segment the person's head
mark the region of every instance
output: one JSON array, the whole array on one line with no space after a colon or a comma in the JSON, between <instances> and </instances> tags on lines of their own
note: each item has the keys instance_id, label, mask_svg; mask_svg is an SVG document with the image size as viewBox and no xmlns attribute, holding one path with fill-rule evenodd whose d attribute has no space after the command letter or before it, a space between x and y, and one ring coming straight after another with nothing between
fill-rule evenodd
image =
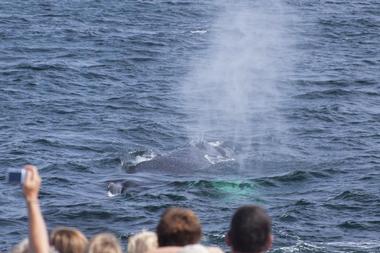
<instances>
[{"instance_id":1,"label":"person's head","mask_svg":"<svg viewBox=\"0 0 380 253\"><path fill-rule=\"evenodd\" d=\"M154 249L158 248L158 241L156 233L148 231L143 231L141 232L136 234L132 236L128 239L128 247L127 252L130 253L144 253Z\"/></svg>"},{"instance_id":2,"label":"person's head","mask_svg":"<svg viewBox=\"0 0 380 253\"><path fill-rule=\"evenodd\" d=\"M79 231L78 229L66 227L61 227L56 229L55 229L51 232L50 237L50 245L54 247L59 253L84 253L85 249L87 245L88 241L84 234Z\"/></svg>"},{"instance_id":3,"label":"person's head","mask_svg":"<svg viewBox=\"0 0 380 253\"><path fill-rule=\"evenodd\" d=\"M27 253L32 252L32 249L30 249L29 242L28 238L26 238L12 248L11 253ZM49 253L60 253L56 251L54 247L50 246L49 249Z\"/></svg>"},{"instance_id":4,"label":"person's head","mask_svg":"<svg viewBox=\"0 0 380 253\"><path fill-rule=\"evenodd\" d=\"M168 208L162 215L158 225L156 231L158 238L158 243L160 247L169 246L183 246L191 244L196 244L201 238L201 227L200 222L198 218L193 211L189 209L177 208Z\"/></svg>"},{"instance_id":5,"label":"person's head","mask_svg":"<svg viewBox=\"0 0 380 253\"><path fill-rule=\"evenodd\" d=\"M27 238L25 239L24 239L12 248L11 253L28 253L29 251L29 243Z\"/></svg>"},{"instance_id":6,"label":"person's head","mask_svg":"<svg viewBox=\"0 0 380 253\"><path fill-rule=\"evenodd\" d=\"M93 237L90 241L86 250L86 253L122 253L122 250L120 244L118 240L113 234L107 233L102 233Z\"/></svg>"},{"instance_id":7,"label":"person's head","mask_svg":"<svg viewBox=\"0 0 380 253\"><path fill-rule=\"evenodd\" d=\"M272 243L271 226L271 220L264 209L260 207L253 205L246 205L248 206L243 206L237 209L232 218L230 226L226 239L227 244L232 248L232 252L247 253L257 253L264 252L270 249Z\"/></svg>"}]
</instances>

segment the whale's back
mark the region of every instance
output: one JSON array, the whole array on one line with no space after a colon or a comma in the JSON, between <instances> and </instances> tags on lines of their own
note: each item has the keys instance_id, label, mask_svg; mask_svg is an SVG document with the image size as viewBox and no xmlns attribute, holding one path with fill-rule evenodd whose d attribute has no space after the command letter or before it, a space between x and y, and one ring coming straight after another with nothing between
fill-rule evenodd
<instances>
[{"instance_id":1,"label":"whale's back","mask_svg":"<svg viewBox=\"0 0 380 253\"><path fill-rule=\"evenodd\" d=\"M148 172L173 173L181 173L181 174L189 172L190 173L194 172L194 170L198 170L210 165L210 163L205 157L205 155L202 151L195 147L188 147L176 150L167 155L163 156L157 156L151 160L142 162L138 164L133 168L133 172L145 171Z\"/></svg>"}]
</instances>

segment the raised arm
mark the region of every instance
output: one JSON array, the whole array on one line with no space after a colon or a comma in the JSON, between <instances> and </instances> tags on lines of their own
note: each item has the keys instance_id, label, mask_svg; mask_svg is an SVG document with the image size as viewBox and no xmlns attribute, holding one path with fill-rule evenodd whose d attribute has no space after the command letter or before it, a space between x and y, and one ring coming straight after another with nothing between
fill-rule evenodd
<instances>
[{"instance_id":1,"label":"raised arm","mask_svg":"<svg viewBox=\"0 0 380 253\"><path fill-rule=\"evenodd\" d=\"M34 253L49 253L49 243L47 230L41 211L38 198L39 191L41 183L41 179L39 176L38 171L36 167L31 165L25 166L26 174L24 183L23 188L24 195L27 206L28 211L29 229L29 241L31 248Z\"/></svg>"}]
</instances>

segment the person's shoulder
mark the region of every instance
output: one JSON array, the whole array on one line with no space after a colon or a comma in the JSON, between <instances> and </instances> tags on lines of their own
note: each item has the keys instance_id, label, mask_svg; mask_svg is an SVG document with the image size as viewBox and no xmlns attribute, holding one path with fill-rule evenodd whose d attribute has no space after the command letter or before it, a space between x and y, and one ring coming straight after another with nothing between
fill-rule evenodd
<instances>
[{"instance_id":1,"label":"person's shoulder","mask_svg":"<svg viewBox=\"0 0 380 253\"><path fill-rule=\"evenodd\" d=\"M172 246L169 246L165 247L159 247L159 248L148 251L147 253L176 253L181 249L183 248L181 247Z\"/></svg>"},{"instance_id":2,"label":"person's shoulder","mask_svg":"<svg viewBox=\"0 0 380 253\"><path fill-rule=\"evenodd\" d=\"M214 246L212 247L207 247L209 253L224 253L224 252L221 248Z\"/></svg>"},{"instance_id":3,"label":"person's shoulder","mask_svg":"<svg viewBox=\"0 0 380 253\"><path fill-rule=\"evenodd\" d=\"M153 250L148 251L147 253L186 253L197 252L201 253L203 248L204 250L204 252L211 253L224 253L222 249L218 247L212 246L214 247L208 247L198 244L194 244L196 245L188 245L184 247L171 246L163 247L158 248Z\"/></svg>"},{"instance_id":4,"label":"person's shoulder","mask_svg":"<svg viewBox=\"0 0 380 253\"><path fill-rule=\"evenodd\" d=\"M199 244L196 244L192 245L188 245L184 247L176 253L223 253L223 251L218 247L209 247Z\"/></svg>"}]
</instances>

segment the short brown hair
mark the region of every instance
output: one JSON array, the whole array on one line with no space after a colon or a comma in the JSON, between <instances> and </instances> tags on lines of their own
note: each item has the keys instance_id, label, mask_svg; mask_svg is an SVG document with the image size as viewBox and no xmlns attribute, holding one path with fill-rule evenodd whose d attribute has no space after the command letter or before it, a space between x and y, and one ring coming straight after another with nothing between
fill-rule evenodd
<instances>
[{"instance_id":1,"label":"short brown hair","mask_svg":"<svg viewBox=\"0 0 380 253\"><path fill-rule=\"evenodd\" d=\"M119 242L117 238L112 234L108 233L101 233L96 235L95 235L90 241L86 250L86 253L122 253L121 247Z\"/></svg>"},{"instance_id":2,"label":"short brown hair","mask_svg":"<svg viewBox=\"0 0 380 253\"><path fill-rule=\"evenodd\" d=\"M248 206L243 206L237 209L232 218L228 234L229 240L233 250L238 252L245 253L253 253L262 252L267 250L268 243L271 239L271 220L264 209L258 206L252 205L246 205Z\"/></svg>"},{"instance_id":3,"label":"short brown hair","mask_svg":"<svg viewBox=\"0 0 380 253\"><path fill-rule=\"evenodd\" d=\"M202 231L201 230L201 225L199 220L195 213L189 209L177 208L167 208L162 215L156 230L158 238L158 243L160 247L169 246L184 246L190 244L194 244L200 241Z\"/></svg>"},{"instance_id":4,"label":"short brown hair","mask_svg":"<svg viewBox=\"0 0 380 253\"><path fill-rule=\"evenodd\" d=\"M78 229L66 227L60 227L53 230L50 235L50 244L60 253L84 253L85 249L87 245L88 241L85 235L78 230Z\"/></svg>"}]
</instances>

